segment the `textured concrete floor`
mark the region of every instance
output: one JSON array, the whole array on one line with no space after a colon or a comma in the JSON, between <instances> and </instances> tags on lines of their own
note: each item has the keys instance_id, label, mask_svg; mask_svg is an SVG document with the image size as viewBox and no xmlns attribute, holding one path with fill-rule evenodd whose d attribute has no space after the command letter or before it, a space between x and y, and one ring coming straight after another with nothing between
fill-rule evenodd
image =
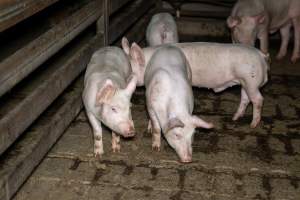
<instances>
[{"instance_id":1,"label":"textured concrete floor","mask_svg":"<svg viewBox=\"0 0 300 200\"><path fill-rule=\"evenodd\" d=\"M236 123L232 122L231 118L238 105L240 89L235 87L219 94L203 89L194 89L195 103L195 109L194 113L215 123L216 128L210 131L199 129L196 134L193 149L193 163L184 165L177 162L176 153L164 142L161 153L151 151L151 136L146 132L147 122L147 114L145 110L144 88L138 88L133 98L133 116L137 132L137 136L132 140L121 140L121 153L112 154L110 142L111 136L108 130L104 129L104 136L105 154L101 162L94 161L92 153L92 133L88 122L83 111L76 119L14 198L16 200L31 200L35 199L50 200L84 199L99 200L130 200L147 199L164 200L168 199L175 200L195 199L204 200L231 200L235 199L280 200L286 199L300 200L300 194L300 84L300 64L291 65L288 60L278 62L274 61L271 68L270 80L262 91L265 101L263 109L262 122L257 129L249 129L251 118L251 107L248 108L247 115Z\"/></svg>"}]
</instances>

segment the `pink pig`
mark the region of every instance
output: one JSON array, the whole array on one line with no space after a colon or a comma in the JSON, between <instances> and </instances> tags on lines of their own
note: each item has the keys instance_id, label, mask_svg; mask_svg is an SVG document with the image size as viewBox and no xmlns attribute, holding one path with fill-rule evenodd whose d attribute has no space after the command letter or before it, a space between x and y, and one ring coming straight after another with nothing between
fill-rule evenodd
<instances>
[{"instance_id":1,"label":"pink pig","mask_svg":"<svg viewBox=\"0 0 300 200\"><path fill-rule=\"evenodd\" d=\"M260 48L263 53L268 54L269 52L268 35L277 31L280 30L281 40L281 46L276 58L281 60L286 54L290 36L290 30L293 25L294 31L294 48L291 60L294 64L300 57L300 0L238 0L233 9L231 15L227 18L227 23L232 32L232 41L254 46L256 39L258 38L260 42Z\"/></svg>"}]
</instances>

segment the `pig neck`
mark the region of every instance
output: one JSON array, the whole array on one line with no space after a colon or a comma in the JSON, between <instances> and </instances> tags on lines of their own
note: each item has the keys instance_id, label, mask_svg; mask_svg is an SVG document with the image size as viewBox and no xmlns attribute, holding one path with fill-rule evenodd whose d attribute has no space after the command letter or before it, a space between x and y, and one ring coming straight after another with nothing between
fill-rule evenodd
<instances>
[{"instance_id":1,"label":"pig neck","mask_svg":"<svg viewBox=\"0 0 300 200\"><path fill-rule=\"evenodd\" d=\"M171 117L176 117L181 120L184 124L188 124L189 123L193 108L193 97L192 90L187 81L187 80L180 76L176 78L176 73L172 74L172 82L174 83L171 83L172 87L171 86L169 101L166 102L166 111L167 113L166 118L167 116L166 123ZM162 126L166 126L166 124Z\"/></svg>"},{"instance_id":2,"label":"pig neck","mask_svg":"<svg viewBox=\"0 0 300 200\"><path fill-rule=\"evenodd\" d=\"M126 86L126 78L128 78L123 75L125 74L120 74L119 72L110 70L105 70L101 73L98 73L94 75L97 76L98 81L94 80L97 82L98 89L101 89L103 87L106 80L109 79L113 82L114 86L118 88L119 89L124 89Z\"/></svg>"},{"instance_id":3,"label":"pig neck","mask_svg":"<svg viewBox=\"0 0 300 200\"><path fill-rule=\"evenodd\" d=\"M144 86L145 85L144 80L146 68L148 66L150 59L151 61L152 56L157 49L157 47L147 47L142 49L143 51L145 61L145 65L140 68L140 76L142 80L140 80L141 84L141 86Z\"/></svg>"},{"instance_id":4,"label":"pig neck","mask_svg":"<svg viewBox=\"0 0 300 200\"><path fill-rule=\"evenodd\" d=\"M188 112L188 108L181 105L179 105L171 100L167 108L167 112L164 119L161 119L162 130L165 135L166 133L167 125L170 119L171 120L172 118L176 118L183 122L186 125L190 123L190 118L191 114Z\"/></svg>"}]
</instances>

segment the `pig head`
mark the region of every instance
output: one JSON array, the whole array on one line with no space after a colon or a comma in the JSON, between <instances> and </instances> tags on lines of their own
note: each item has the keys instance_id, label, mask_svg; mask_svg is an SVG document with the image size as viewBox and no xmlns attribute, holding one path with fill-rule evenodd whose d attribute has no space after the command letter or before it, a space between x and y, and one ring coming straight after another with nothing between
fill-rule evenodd
<instances>
[{"instance_id":1,"label":"pig head","mask_svg":"<svg viewBox=\"0 0 300 200\"><path fill-rule=\"evenodd\" d=\"M263 53L268 54L269 42L269 33L273 33L280 30L281 40L281 44L280 49L276 57L278 59L282 59L286 55L290 37L290 31L292 26L294 29L294 48L291 60L292 62L296 62L300 57L300 0L283 0L279 1L275 0L239 0L235 5L230 16L228 17L227 22L228 27L231 29L232 35L232 41L254 46L257 38L260 42L260 49Z\"/></svg>"},{"instance_id":2,"label":"pig head","mask_svg":"<svg viewBox=\"0 0 300 200\"><path fill-rule=\"evenodd\" d=\"M204 128L208 129L213 128L213 124L211 123L206 122L198 117L196 116L191 116L182 120L177 117L173 117L169 119L166 126L163 130L164 135L166 139L170 145L176 152L181 162L185 163L192 162L192 146L195 130L195 128Z\"/></svg>"},{"instance_id":3,"label":"pig head","mask_svg":"<svg viewBox=\"0 0 300 200\"><path fill-rule=\"evenodd\" d=\"M132 122L131 109L130 110L131 105L130 100L132 95L135 90L136 86L137 79L134 75L130 77L127 87L123 89L117 88L114 84L110 79L106 79L103 86L98 90L96 97L96 106L98 109L98 117L104 124L115 132L125 137L131 137L135 135L133 120Z\"/></svg>"}]
</instances>

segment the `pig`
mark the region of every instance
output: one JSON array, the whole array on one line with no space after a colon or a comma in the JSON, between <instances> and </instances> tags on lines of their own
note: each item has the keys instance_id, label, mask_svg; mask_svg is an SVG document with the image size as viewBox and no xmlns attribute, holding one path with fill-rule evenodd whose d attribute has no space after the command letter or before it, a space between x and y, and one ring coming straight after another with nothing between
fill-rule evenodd
<instances>
[{"instance_id":1,"label":"pig","mask_svg":"<svg viewBox=\"0 0 300 200\"><path fill-rule=\"evenodd\" d=\"M279 30L281 37L281 46L276 58L281 59L286 56L290 35L290 30L293 25L294 29L294 48L291 59L294 64L300 57L300 0L238 0L232 10L231 15L227 19L227 26L231 29L233 42L237 42L254 46L257 38L260 40L260 48L263 53L269 55L268 42L268 33L273 33Z\"/></svg>"},{"instance_id":2,"label":"pig","mask_svg":"<svg viewBox=\"0 0 300 200\"><path fill-rule=\"evenodd\" d=\"M195 127L212 128L213 124L207 122L192 114L194 105L192 88L189 79L189 72L185 57L179 48L172 46L165 46L156 50L150 60L145 71L145 83L147 107L151 122L150 128L152 131L152 148L159 151L161 144L161 131L172 148L174 148L181 162L192 162L192 143Z\"/></svg>"},{"instance_id":3,"label":"pig","mask_svg":"<svg viewBox=\"0 0 300 200\"><path fill-rule=\"evenodd\" d=\"M229 87L237 85L241 85L241 100L238 109L234 115L233 120L235 121L243 116L248 105L251 101L253 105L253 117L250 127L254 128L259 124L261 117L261 111L263 103L263 98L259 90L268 80L268 73L269 65L264 54L253 47L240 44L227 44L200 42L196 42L192 43L182 43L168 44L180 48L186 57L188 65L190 66L192 77L192 86L203 88L213 89L214 92L220 92ZM149 47L142 49L134 42L129 48L129 43L127 39L123 37L122 42L122 46L124 51L128 56L131 63L132 70L136 73L138 81L137 86L144 86L144 78L145 69L155 50L165 45L154 47Z\"/></svg>"},{"instance_id":4,"label":"pig","mask_svg":"<svg viewBox=\"0 0 300 200\"><path fill-rule=\"evenodd\" d=\"M130 99L136 87L137 77L132 72L129 61L122 49L115 47L104 47L95 52L92 56L87 68L84 79L84 88L82 96L87 116L92 127L94 136L94 153L96 157L100 157L104 152L103 147L101 123L102 123L112 130L112 148L113 152L120 152L120 135L124 137L132 137L135 135L135 131L130 109L131 105Z\"/></svg>"},{"instance_id":5,"label":"pig","mask_svg":"<svg viewBox=\"0 0 300 200\"><path fill-rule=\"evenodd\" d=\"M173 43L178 43L178 37L177 26L175 21L171 14L167 13L158 13L153 16L147 28L146 33L146 39L149 46L154 46L162 44Z\"/></svg>"}]
</instances>

